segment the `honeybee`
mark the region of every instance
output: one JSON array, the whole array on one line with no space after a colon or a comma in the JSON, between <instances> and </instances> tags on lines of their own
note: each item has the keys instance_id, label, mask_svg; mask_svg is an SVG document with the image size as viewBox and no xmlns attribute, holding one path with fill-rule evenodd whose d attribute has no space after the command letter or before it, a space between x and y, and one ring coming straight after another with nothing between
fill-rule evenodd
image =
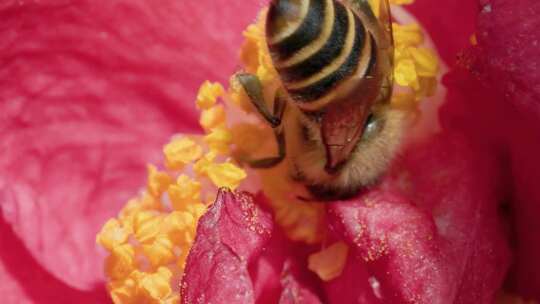
<instances>
[{"instance_id":1,"label":"honeybee","mask_svg":"<svg viewBox=\"0 0 540 304\"><path fill-rule=\"evenodd\" d=\"M361 189L375 182L384 173L398 150L404 127L404 116L401 111L392 109L389 102L392 93L393 43L388 0L379 0L379 12L375 13L367 0L272 0L266 19L266 41L274 65L279 75L282 85L271 104L264 100L261 83L255 75L239 72L236 77L255 107L269 125L273 128L278 148L278 156L248 161L253 168L268 168L278 165L285 157L290 158L291 176L304 183L316 200L343 198L354 195Z\"/></svg>"}]
</instances>

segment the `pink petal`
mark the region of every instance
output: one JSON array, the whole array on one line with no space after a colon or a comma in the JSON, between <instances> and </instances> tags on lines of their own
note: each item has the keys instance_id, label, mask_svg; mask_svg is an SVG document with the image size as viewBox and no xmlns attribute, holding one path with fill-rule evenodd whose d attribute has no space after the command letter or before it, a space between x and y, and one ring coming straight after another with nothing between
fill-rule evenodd
<instances>
[{"instance_id":1,"label":"pink petal","mask_svg":"<svg viewBox=\"0 0 540 304\"><path fill-rule=\"evenodd\" d=\"M354 247L353 255L360 259L372 281L380 285L379 295L383 300L398 303L413 301L417 303L491 303L504 278L509 261L508 250L500 219L497 213L499 192L498 173L493 157L471 145L460 136L448 134L439 136L427 143L411 148L393 177L380 187L352 201L334 203L329 208L329 221L335 232ZM367 275L359 273L364 280Z\"/></svg>"},{"instance_id":2,"label":"pink petal","mask_svg":"<svg viewBox=\"0 0 540 304\"><path fill-rule=\"evenodd\" d=\"M106 291L104 285L97 285L88 291L81 291L76 289L57 279L42 266L34 258L22 242L13 231L7 222L0 218L0 237L3 246L0 252L0 293L2 296L2 303L8 304L45 303L57 304L68 303L80 303L84 304L103 303L111 303Z\"/></svg>"},{"instance_id":3,"label":"pink petal","mask_svg":"<svg viewBox=\"0 0 540 304\"><path fill-rule=\"evenodd\" d=\"M220 190L216 201L206 214L200 219L196 238L187 260L185 273L182 282L182 303L255 303L254 289L248 269L249 262L254 260L259 254L272 235L273 224L271 215L254 204L252 196L247 193L233 193L227 190Z\"/></svg>"},{"instance_id":4,"label":"pink petal","mask_svg":"<svg viewBox=\"0 0 540 304\"><path fill-rule=\"evenodd\" d=\"M0 4L0 134L0 211L40 265L67 285L88 289L102 280L102 257L96 249L95 234L106 219L114 215L130 196L134 196L144 183L145 163L159 160L161 146L173 133L198 131L193 103L198 86L204 79L223 80L234 70L243 28L254 19L259 4L253 2L209 1L152 1L146 0L124 1L5 1Z\"/></svg>"}]
</instances>

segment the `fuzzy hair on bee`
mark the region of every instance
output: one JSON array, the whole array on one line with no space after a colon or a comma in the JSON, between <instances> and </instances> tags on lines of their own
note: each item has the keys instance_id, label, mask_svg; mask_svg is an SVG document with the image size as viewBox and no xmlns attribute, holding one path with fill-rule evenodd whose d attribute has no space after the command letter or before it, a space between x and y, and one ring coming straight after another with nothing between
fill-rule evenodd
<instances>
[{"instance_id":1,"label":"fuzzy hair on bee","mask_svg":"<svg viewBox=\"0 0 540 304\"><path fill-rule=\"evenodd\" d=\"M254 74L238 73L237 78L258 111L273 129L278 145L278 155L274 157L249 161L250 166L257 168L267 168L278 165L286 156L291 162L290 175L305 184L316 200L343 198L354 195L361 189L374 183L384 173L399 150L405 127L405 116L402 111L392 108L389 101L392 93L393 45L388 0L381 0L381 11L376 14L366 0L272 0L266 19L266 39L269 52L282 84L273 103L267 103L263 97L261 83ZM273 104L273 110L269 109L268 104Z\"/></svg>"}]
</instances>

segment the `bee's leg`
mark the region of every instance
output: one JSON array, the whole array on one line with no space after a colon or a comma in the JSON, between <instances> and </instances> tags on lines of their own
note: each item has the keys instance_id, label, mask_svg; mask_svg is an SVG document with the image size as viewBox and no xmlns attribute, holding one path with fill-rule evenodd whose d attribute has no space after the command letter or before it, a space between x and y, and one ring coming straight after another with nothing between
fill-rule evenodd
<instances>
[{"instance_id":1,"label":"bee's leg","mask_svg":"<svg viewBox=\"0 0 540 304\"><path fill-rule=\"evenodd\" d=\"M272 126L277 144L278 152L278 156L246 161L252 168L270 168L280 163L285 157L286 150L284 130L281 126L282 119L285 109L286 101L282 94L278 92L274 101L274 107L271 114L263 98L262 86L257 76L246 73L241 73L236 76L238 80L243 87L253 104L266 121Z\"/></svg>"},{"instance_id":2,"label":"bee's leg","mask_svg":"<svg viewBox=\"0 0 540 304\"><path fill-rule=\"evenodd\" d=\"M274 105L274 113L270 113L270 112L264 99L262 87L259 78L255 75L247 73L240 73L235 76L244 89L253 104L258 111L269 124L274 128L278 127L281 123L281 118L283 113L284 105L284 100L281 98L276 98Z\"/></svg>"},{"instance_id":3,"label":"bee's leg","mask_svg":"<svg viewBox=\"0 0 540 304\"><path fill-rule=\"evenodd\" d=\"M277 165L285 158L286 148L285 142L285 138L283 130L274 129L274 132L278 149L278 155L274 157L263 158L254 160L248 160L247 162L251 167L256 168L269 168L273 167Z\"/></svg>"}]
</instances>

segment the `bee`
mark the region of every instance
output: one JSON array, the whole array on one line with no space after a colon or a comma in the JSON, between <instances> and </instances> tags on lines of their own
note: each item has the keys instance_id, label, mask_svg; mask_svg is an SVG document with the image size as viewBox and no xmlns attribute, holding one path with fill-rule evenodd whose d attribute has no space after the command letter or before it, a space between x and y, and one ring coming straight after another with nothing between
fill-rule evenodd
<instances>
[{"instance_id":1,"label":"bee","mask_svg":"<svg viewBox=\"0 0 540 304\"><path fill-rule=\"evenodd\" d=\"M248 161L253 168L268 168L278 165L286 156L289 160L291 176L304 184L316 200L345 198L376 182L386 170L399 149L404 127L404 113L389 106L392 92L393 44L388 0L379 0L379 13L375 13L367 0L272 0L266 18L266 37L267 47L282 84L271 104L264 101L262 84L255 75L240 72L235 76L255 107L267 123L273 128L278 148L278 156Z\"/></svg>"}]
</instances>

